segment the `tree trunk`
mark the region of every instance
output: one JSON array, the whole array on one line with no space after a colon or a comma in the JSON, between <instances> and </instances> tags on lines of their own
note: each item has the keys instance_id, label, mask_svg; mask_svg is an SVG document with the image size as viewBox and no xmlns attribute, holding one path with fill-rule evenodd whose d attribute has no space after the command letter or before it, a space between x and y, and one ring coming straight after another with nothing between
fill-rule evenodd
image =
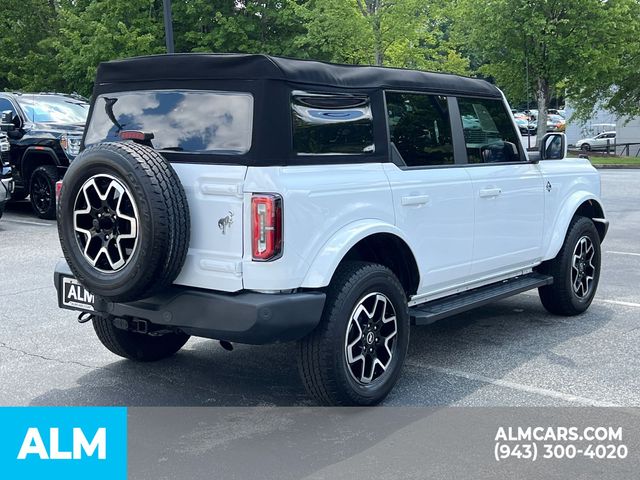
<instances>
[{"instance_id":1,"label":"tree trunk","mask_svg":"<svg viewBox=\"0 0 640 480\"><path fill-rule=\"evenodd\" d=\"M382 41L381 23L380 12L376 11L371 18L372 18L372 22L374 41L374 55L375 65L382 66L384 62L383 39Z\"/></svg>"},{"instance_id":2,"label":"tree trunk","mask_svg":"<svg viewBox=\"0 0 640 480\"><path fill-rule=\"evenodd\" d=\"M536 144L537 148L540 148L541 142L543 137L546 133L547 121L547 107L549 99L549 81L545 78L538 78L537 83L537 88L536 93L538 114L537 119L537 140Z\"/></svg>"}]
</instances>

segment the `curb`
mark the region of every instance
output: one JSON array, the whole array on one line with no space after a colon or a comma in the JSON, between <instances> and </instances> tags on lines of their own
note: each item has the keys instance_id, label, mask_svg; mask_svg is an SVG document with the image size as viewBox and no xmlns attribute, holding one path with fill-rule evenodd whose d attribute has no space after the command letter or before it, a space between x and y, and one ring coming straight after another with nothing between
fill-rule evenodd
<instances>
[{"instance_id":1,"label":"curb","mask_svg":"<svg viewBox=\"0 0 640 480\"><path fill-rule=\"evenodd\" d=\"M640 169L640 164L597 164L594 163L592 164L595 168L600 169Z\"/></svg>"}]
</instances>

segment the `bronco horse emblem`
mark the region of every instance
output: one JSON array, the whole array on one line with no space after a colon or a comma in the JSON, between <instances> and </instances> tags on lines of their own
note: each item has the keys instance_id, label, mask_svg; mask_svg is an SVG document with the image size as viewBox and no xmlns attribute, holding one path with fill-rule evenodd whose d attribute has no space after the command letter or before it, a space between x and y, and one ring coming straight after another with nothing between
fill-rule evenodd
<instances>
[{"instance_id":1,"label":"bronco horse emblem","mask_svg":"<svg viewBox=\"0 0 640 480\"><path fill-rule=\"evenodd\" d=\"M220 230L221 230L223 235L225 235L227 230L233 223L233 212L229 210L229 215L226 216L222 218L218 221L218 226Z\"/></svg>"}]
</instances>

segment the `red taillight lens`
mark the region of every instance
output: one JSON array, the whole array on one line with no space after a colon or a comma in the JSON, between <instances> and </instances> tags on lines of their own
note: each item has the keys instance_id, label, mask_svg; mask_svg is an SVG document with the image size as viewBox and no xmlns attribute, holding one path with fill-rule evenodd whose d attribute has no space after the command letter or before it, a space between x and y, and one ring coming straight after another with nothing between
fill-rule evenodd
<instances>
[{"instance_id":1,"label":"red taillight lens","mask_svg":"<svg viewBox=\"0 0 640 480\"><path fill-rule=\"evenodd\" d=\"M61 189L62 189L63 182L64 181L60 180L56 182L55 189L55 194L56 202L58 202L60 198Z\"/></svg>"},{"instance_id":2,"label":"red taillight lens","mask_svg":"<svg viewBox=\"0 0 640 480\"><path fill-rule=\"evenodd\" d=\"M282 251L282 199L279 195L271 194L257 194L252 197L252 255L254 260L261 261L272 260L279 257Z\"/></svg>"}]
</instances>

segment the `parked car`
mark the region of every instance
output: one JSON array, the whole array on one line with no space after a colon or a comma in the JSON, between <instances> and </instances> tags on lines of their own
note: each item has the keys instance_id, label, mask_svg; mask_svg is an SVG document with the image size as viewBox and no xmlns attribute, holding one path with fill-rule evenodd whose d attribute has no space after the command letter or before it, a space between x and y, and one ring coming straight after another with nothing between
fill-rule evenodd
<instances>
[{"instance_id":1,"label":"parked car","mask_svg":"<svg viewBox=\"0 0 640 480\"><path fill-rule=\"evenodd\" d=\"M410 326L427 324L500 298L537 288L544 307L556 315L579 315L589 307L597 288L600 270L600 246L608 227L600 198L600 176L587 159L566 157L565 134L549 133L541 141L541 150L528 156L503 93L483 80L408 70L330 64L257 55L156 55L100 64L82 152L71 164L62 182L58 206L58 228L64 259L56 265L54 277L60 307L80 311L79 321L91 321L99 340L114 354L137 361L159 360L178 352L191 335L217 339L229 350L232 342L255 344L298 341L299 370L306 389L318 402L334 405L370 405L383 400L398 380L407 351Z\"/></svg>"},{"instance_id":2,"label":"parked car","mask_svg":"<svg viewBox=\"0 0 640 480\"><path fill-rule=\"evenodd\" d=\"M12 170L9 161L9 155L10 145L6 135L0 132L0 219L3 215L6 203L11 197L13 187Z\"/></svg>"},{"instance_id":3,"label":"parked car","mask_svg":"<svg viewBox=\"0 0 640 480\"><path fill-rule=\"evenodd\" d=\"M564 119L566 119L566 112L564 108L562 109L548 109L548 114L552 114L561 116Z\"/></svg>"},{"instance_id":4,"label":"parked car","mask_svg":"<svg viewBox=\"0 0 640 480\"><path fill-rule=\"evenodd\" d=\"M528 120L527 118L519 117L515 117L515 121L521 134L524 135L535 135L537 130L537 123L533 121Z\"/></svg>"},{"instance_id":5,"label":"parked car","mask_svg":"<svg viewBox=\"0 0 640 480\"><path fill-rule=\"evenodd\" d=\"M547 117L547 132L564 132L565 130L566 124L565 120L562 116L553 114L549 114Z\"/></svg>"},{"instance_id":6,"label":"parked car","mask_svg":"<svg viewBox=\"0 0 640 480\"><path fill-rule=\"evenodd\" d=\"M55 184L63 175L70 163L78 153L88 110L88 102L80 96L52 93L40 93L36 94L0 92L0 112L6 115L1 126L7 133L11 146L10 162L13 168L15 184L14 199L20 200L29 196L34 211L40 218L55 219Z\"/></svg>"},{"instance_id":7,"label":"parked car","mask_svg":"<svg viewBox=\"0 0 640 480\"><path fill-rule=\"evenodd\" d=\"M576 147L584 151L599 150L606 150L608 146L614 147L616 142L616 131L607 131L593 137L582 139L577 141L575 145Z\"/></svg>"}]
</instances>

